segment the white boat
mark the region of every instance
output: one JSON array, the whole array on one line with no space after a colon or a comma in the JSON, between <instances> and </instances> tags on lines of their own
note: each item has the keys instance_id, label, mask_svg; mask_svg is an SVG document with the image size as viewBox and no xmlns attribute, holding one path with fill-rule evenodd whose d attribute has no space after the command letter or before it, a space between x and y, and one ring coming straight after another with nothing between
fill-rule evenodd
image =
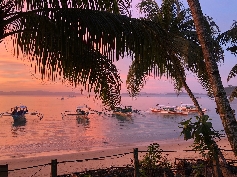
<instances>
[{"instance_id":1,"label":"white boat","mask_svg":"<svg viewBox=\"0 0 237 177\"><path fill-rule=\"evenodd\" d=\"M125 107L121 106L119 106L115 107L115 109L113 110L113 114L123 116L132 116L133 110L132 111L132 106L123 106Z\"/></svg>"},{"instance_id":2,"label":"white boat","mask_svg":"<svg viewBox=\"0 0 237 177\"><path fill-rule=\"evenodd\" d=\"M26 121L25 114L29 113L28 112L28 110L26 106L22 105L18 106L16 106L12 108L11 109L11 115L13 118L14 122L16 121L20 122L18 121Z\"/></svg>"},{"instance_id":3,"label":"white boat","mask_svg":"<svg viewBox=\"0 0 237 177\"><path fill-rule=\"evenodd\" d=\"M162 114L168 114L183 115L187 115L190 113L188 111L180 110L177 109L177 106L165 106L165 108L164 106L160 112Z\"/></svg>"},{"instance_id":4,"label":"white boat","mask_svg":"<svg viewBox=\"0 0 237 177\"><path fill-rule=\"evenodd\" d=\"M156 107L152 108L150 108L151 112L161 112L165 106L166 105L161 105L157 104Z\"/></svg>"},{"instance_id":5,"label":"white boat","mask_svg":"<svg viewBox=\"0 0 237 177\"><path fill-rule=\"evenodd\" d=\"M194 112L198 112L198 108L193 104L182 104L178 107L177 108L178 110L183 111ZM202 109L203 112L207 111L207 109L203 108L205 109Z\"/></svg>"}]
</instances>

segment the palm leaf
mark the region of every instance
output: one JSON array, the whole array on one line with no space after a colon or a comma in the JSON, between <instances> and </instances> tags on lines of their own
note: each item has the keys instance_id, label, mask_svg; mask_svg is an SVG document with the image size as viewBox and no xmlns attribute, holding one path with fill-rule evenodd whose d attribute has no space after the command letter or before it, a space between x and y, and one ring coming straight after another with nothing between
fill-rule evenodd
<instances>
[{"instance_id":1,"label":"palm leaf","mask_svg":"<svg viewBox=\"0 0 237 177\"><path fill-rule=\"evenodd\" d=\"M182 8L182 4L179 4L175 1L164 1L162 2L160 9L155 1L147 1L143 0L138 6L145 14L145 18L153 21L159 24L164 30L169 38L166 42L166 46L160 46L159 50L152 50L152 48L147 46L148 51L145 58L139 56L139 62L134 63L130 71L127 83L128 84L134 84L130 86L128 85L128 89L134 89L129 92L135 92L131 94L136 96L136 92L141 91L136 86L136 84L144 86L146 80L145 78L151 74L151 71L155 71L154 77L158 76L159 77L164 74L172 79L175 87L179 90L182 85L178 76L177 78L177 72L182 72L179 74L183 76L185 81L185 73L183 70L183 68L196 74L198 79L201 84L208 92L211 97L212 93L212 87L209 80L203 55L199 42L189 10ZM223 61L223 51L219 43L213 38L209 40L211 40L213 45L213 52L217 62ZM211 23L211 18L206 18L206 25L209 30L209 33L215 34L218 29L214 23L210 26L209 20ZM154 44L155 46L155 41L158 35L156 35L156 31L154 29L153 36ZM146 66L143 71L139 69L139 63L142 67ZM174 68L178 64L179 68L176 72ZM175 73L175 74L172 78L171 73ZM171 56L175 53L175 57ZM162 73L163 70L166 73ZM177 63L178 59L180 61ZM181 69L182 67L182 71L179 71Z\"/></svg>"},{"instance_id":2,"label":"palm leaf","mask_svg":"<svg viewBox=\"0 0 237 177\"><path fill-rule=\"evenodd\" d=\"M237 63L231 70L228 76L227 81L229 81L229 80L237 75Z\"/></svg>"},{"instance_id":3,"label":"palm leaf","mask_svg":"<svg viewBox=\"0 0 237 177\"><path fill-rule=\"evenodd\" d=\"M133 52L142 56L146 56L147 52L147 46L152 46L154 51L165 45L165 36L151 41L151 33L159 34L163 32L158 25L144 20L131 19L126 16L117 15L106 12L102 12L89 10L67 9L59 10L51 12L50 17L48 11L38 14L38 13L27 15L26 11L24 16L19 12L20 19L12 24L17 24L16 26L12 25L10 33L14 33L17 40L13 42L18 46L22 53L28 56L32 62L36 61L36 71L42 73L42 79L48 78L55 79L58 75L71 82L76 86L80 84L84 86L88 85L87 90L90 91L92 90L102 98L106 104L115 105L120 101L120 80L117 71L112 63L115 59L118 60L120 55L123 57L125 53L128 55L133 55ZM109 83L107 77L112 79ZM18 56L19 51L15 51Z\"/></svg>"},{"instance_id":4,"label":"palm leaf","mask_svg":"<svg viewBox=\"0 0 237 177\"><path fill-rule=\"evenodd\" d=\"M237 53L237 22L234 22L232 25L231 29L223 33L218 36L218 41L219 39L222 43L223 44L230 43L231 46L226 49L229 50L232 54L236 55ZM232 78L236 76L237 74L237 65L235 65L231 70L228 75L227 80L228 81Z\"/></svg>"},{"instance_id":5,"label":"palm leaf","mask_svg":"<svg viewBox=\"0 0 237 177\"><path fill-rule=\"evenodd\" d=\"M31 1L27 0L13 0L14 6L17 10L21 11L22 9L29 10L41 9L54 8L58 9L59 8L74 8L96 10L101 11L105 11L113 13L118 14L130 15L131 0L95 0L91 1L85 0L48 0L50 1L42 0L35 0Z\"/></svg>"}]
</instances>

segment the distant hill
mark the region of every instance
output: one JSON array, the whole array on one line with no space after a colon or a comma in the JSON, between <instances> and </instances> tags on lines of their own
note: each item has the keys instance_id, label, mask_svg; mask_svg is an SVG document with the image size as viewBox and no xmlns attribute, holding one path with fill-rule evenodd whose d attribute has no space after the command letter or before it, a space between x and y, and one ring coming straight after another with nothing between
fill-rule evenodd
<instances>
[{"instance_id":1,"label":"distant hill","mask_svg":"<svg viewBox=\"0 0 237 177\"><path fill-rule=\"evenodd\" d=\"M76 95L81 95L81 93L73 92L53 92L37 90L38 91L12 91L6 92L0 91L0 95L58 95L63 96L67 95L71 96ZM173 92L169 93L152 93L140 92L138 96L142 97L143 96L151 96L149 97L156 96L173 96L173 95L177 96L177 93ZM229 96L237 86L227 86L229 87L225 87L225 89L227 96ZM196 96L202 96L207 95L204 93L192 93ZM180 96L188 96L188 94L184 92L183 92L178 95ZM121 96L129 96L129 94L127 93L121 93Z\"/></svg>"},{"instance_id":2,"label":"distant hill","mask_svg":"<svg viewBox=\"0 0 237 177\"><path fill-rule=\"evenodd\" d=\"M225 89L227 96L229 96L237 86L228 86L230 87L225 87Z\"/></svg>"},{"instance_id":3,"label":"distant hill","mask_svg":"<svg viewBox=\"0 0 237 177\"><path fill-rule=\"evenodd\" d=\"M80 93L70 92L53 92L43 91L37 90L39 91L12 91L6 92L0 91L0 95L62 95L60 96L67 95L81 95Z\"/></svg>"}]
</instances>

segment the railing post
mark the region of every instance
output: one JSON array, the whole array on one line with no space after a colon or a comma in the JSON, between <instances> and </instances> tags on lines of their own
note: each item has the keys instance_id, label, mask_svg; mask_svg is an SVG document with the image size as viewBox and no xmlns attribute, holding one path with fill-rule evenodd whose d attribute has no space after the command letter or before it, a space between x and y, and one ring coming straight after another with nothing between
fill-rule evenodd
<instances>
[{"instance_id":1,"label":"railing post","mask_svg":"<svg viewBox=\"0 0 237 177\"><path fill-rule=\"evenodd\" d=\"M53 159L52 161L51 159L51 177L57 177L57 159Z\"/></svg>"},{"instance_id":2,"label":"railing post","mask_svg":"<svg viewBox=\"0 0 237 177\"><path fill-rule=\"evenodd\" d=\"M0 165L0 177L8 177L8 164L4 165Z\"/></svg>"},{"instance_id":3,"label":"railing post","mask_svg":"<svg viewBox=\"0 0 237 177\"><path fill-rule=\"evenodd\" d=\"M138 153L138 148L134 148L134 153L133 151L134 155L134 177L139 177L140 176L139 173L139 168Z\"/></svg>"}]
</instances>

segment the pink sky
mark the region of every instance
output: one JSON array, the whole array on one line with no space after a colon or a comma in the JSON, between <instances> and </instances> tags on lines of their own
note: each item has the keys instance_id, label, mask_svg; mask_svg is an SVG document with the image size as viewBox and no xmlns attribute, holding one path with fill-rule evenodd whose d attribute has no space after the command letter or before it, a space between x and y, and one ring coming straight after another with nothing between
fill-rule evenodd
<instances>
[{"instance_id":1,"label":"pink sky","mask_svg":"<svg viewBox=\"0 0 237 177\"><path fill-rule=\"evenodd\" d=\"M40 74L34 74L34 68L31 68L29 63L21 58L18 59L12 55L12 51L7 50L12 47L6 47L3 42L0 45L1 49L0 58L0 91L16 91L18 90L23 91L30 90L59 91L74 91L79 92L80 87L76 89L72 87L68 84L62 84L59 80L58 82L44 81L44 82L40 80ZM210 16L212 16L222 32L230 28L231 25L237 16L237 12L234 7L237 7L237 0L229 0L228 3L218 0L200 0L201 5L204 13ZM173 92L174 90L172 84L164 79L161 80L150 78L146 85L142 90L142 92L151 92L156 93ZM237 62L236 57L228 52L226 52L225 61L219 68L222 79L224 86L231 85L237 85L237 78L233 79L228 83L226 81L227 76L230 70ZM131 59L125 58L116 63L116 64L120 72L121 79L123 79L122 92L126 92L126 76ZM205 93L205 92L195 78L190 73L187 78L188 78L188 84L193 92ZM133 14L138 14L135 10ZM184 3L186 5L185 0Z\"/></svg>"}]
</instances>

